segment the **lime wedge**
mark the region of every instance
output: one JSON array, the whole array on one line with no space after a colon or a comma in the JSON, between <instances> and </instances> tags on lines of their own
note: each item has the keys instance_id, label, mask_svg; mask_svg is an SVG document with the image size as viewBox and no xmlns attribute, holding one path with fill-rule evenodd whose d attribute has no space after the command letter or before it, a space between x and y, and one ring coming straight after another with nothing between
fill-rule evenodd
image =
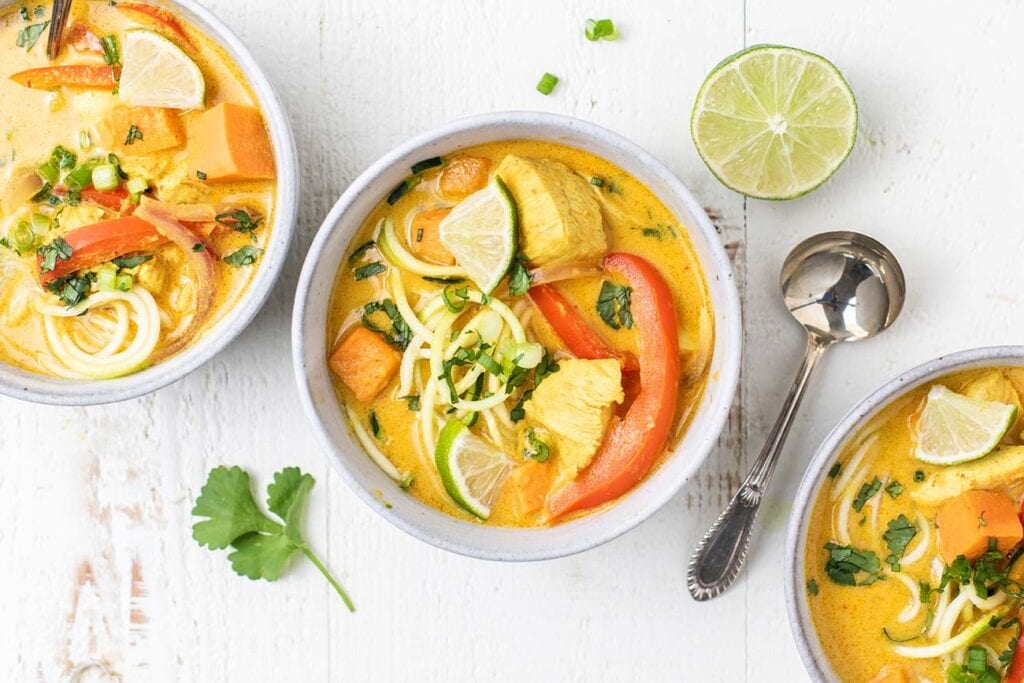
<instances>
[{"instance_id":1,"label":"lime wedge","mask_svg":"<svg viewBox=\"0 0 1024 683\"><path fill-rule=\"evenodd\" d=\"M930 389L925 407L918 422L915 457L924 462L941 465L952 465L978 459L993 450L1017 417L1017 406L972 398L956 393L941 385L936 385Z\"/></svg>"},{"instance_id":2,"label":"lime wedge","mask_svg":"<svg viewBox=\"0 0 1024 683\"><path fill-rule=\"evenodd\" d=\"M130 105L161 107L186 110L203 108L206 87L202 72L192 59L171 41L152 31L141 29L126 30L122 54L123 64L118 90L121 100Z\"/></svg>"},{"instance_id":3,"label":"lime wedge","mask_svg":"<svg viewBox=\"0 0 1024 683\"><path fill-rule=\"evenodd\" d=\"M439 239L482 292L489 294L496 288L510 267L517 248L518 213L515 201L501 178L496 176L487 186L469 196L456 206L439 224Z\"/></svg>"},{"instance_id":4,"label":"lime wedge","mask_svg":"<svg viewBox=\"0 0 1024 683\"><path fill-rule=\"evenodd\" d=\"M840 72L823 57L791 47L758 45L739 52L720 63L707 77L698 93L691 117L691 133L699 154L717 178L733 190L755 198L780 200L801 196L821 185L839 168L854 146L857 126L857 110L853 93Z\"/></svg>"},{"instance_id":5,"label":"lime wedge","mask_svg":"<svg viewBox=\"0 0 1024 683\"><path fill-rule=\"evenodd\" d=\"M463 422L452 418L441 431L435 452L435 462L447 492L458 505L478 518L485 520L489 517L493 503L513 464L501 450L477 436Z\"/></svg>"}]
</instances>

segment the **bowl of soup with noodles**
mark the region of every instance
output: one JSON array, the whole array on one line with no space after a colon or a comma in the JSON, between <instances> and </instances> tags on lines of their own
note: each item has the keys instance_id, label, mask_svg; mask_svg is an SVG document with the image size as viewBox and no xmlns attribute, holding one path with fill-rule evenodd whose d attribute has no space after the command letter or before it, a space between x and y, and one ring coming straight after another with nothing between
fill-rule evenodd
<instances>
[{"instance_id":1,"label":"bowl of soup with noodles","mask_svg":"<svg viewBox=\"0 0 1024 683\"><path fill-rule=\"evenodd\" d=\"M51 7L40 3L4 3L0 11L0 126L0 392L43 402L81 404L120 400L156 389L197 367L235 337L259 309L280 269L294 221L296 186L294 151L289 128L268 82L238 40L216 18L192 3L109 2L96 0L73 0L60 54L52 61L45 54Z\"/></svg>"},{"instance_id":2,"label":"bowl of soup with noodles","mask_svg":"<svg viewBox=\"0 0 1024 683\"><path fill-rule=\"evenodd\" d=\"M1024 549L1021 506L1024 495L1024 346L972 350L939 359L908 372L868 397L828 436L801 485L789 533L787 583L792 628L808 669L817 680L882 683L1020 681L1024 678L1024 653L1020 616L1024 600Z\"/></svg>"},{"instance_id":3,"label":"bowl of soup with noodles","mask_svg":"<svg viewBox=\"0 0 1024 683\"><path fill-rule=\"evenodd\" d=\"M675 178L646 153L608 131L577 120L545 114L513 113L466 119L419 138L391 153L354 183L325 222L304 267L293 324L296 372L319 435L352 486L384 516L422 539L458 552L497 559L534 559L572 553L608 539L635 525L668 499L707 455L728 409L736 378L739 342L735 291L723 252L705 215Z\"/></svg>"}]
</instances>

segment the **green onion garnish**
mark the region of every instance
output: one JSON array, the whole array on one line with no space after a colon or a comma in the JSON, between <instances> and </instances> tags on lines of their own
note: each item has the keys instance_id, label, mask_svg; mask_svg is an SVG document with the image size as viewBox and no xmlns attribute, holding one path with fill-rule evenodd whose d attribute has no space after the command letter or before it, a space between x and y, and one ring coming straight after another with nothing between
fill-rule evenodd
<instances>
[{"instance_id":1,"label":"green onion garnish","mask_svg":"<svg viewBox=\"0 0 1024 683\"><path fill-rule=\"evenodd\" d=\"M405 180L394 189L387 197L387 203L390 205L394 205L410 190L417 186L423 180L418 176L413 176Z\"/></svg>"},{"instance_id":2,"label":"green onion garnish","mask_svg":"<svg viewBox=\"0 0 1024 683\"><path fill-rule=\"evenodd\" d=\"M546 96L550 95L559 80L558 77L546 72L541 78L536 87L537 91Z\"/></svg>"},{"instance_id":3,"label":"green onion garnish","mask_svg":"<svg viewBox=\"0 0 1024 683\"><path fill-rule=\"evenodd\" d=\"M595 42L602 39L611 41L618 39L618 34L616 33L613 21L609 19L605 19L597 20L589 19L586 21L585 36L590 41Z\"/></svg>"},{"instance_id":4,"label":"green onion garnish","mask_svg":"<svg viewBox=\"0 0 1024 683\"><path fill-rule=\"evenodd\" d=\"M419 174L427 170L443 165L444 161L442 157L434 157L432 158L422 160L416 163L411 166L411 171L414 175Z\"/></svg>"}]
</instances>

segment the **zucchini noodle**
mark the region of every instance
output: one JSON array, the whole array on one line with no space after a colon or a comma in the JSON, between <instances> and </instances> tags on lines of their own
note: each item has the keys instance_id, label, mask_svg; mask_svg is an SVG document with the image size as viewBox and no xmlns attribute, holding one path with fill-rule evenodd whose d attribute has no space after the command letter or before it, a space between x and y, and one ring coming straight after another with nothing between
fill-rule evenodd
<instances>
[{"instance_id":1,"label":"zucchini noodle","mask_svg":"<svg viewBox=\"0 0 1024 683\"><path fill-rule=\"evenodd\" d=\"M846 486L847 490L840 503L836 508L838 510L835 531L840 543L848 546L851 542L851 538L849 526L849 518L853 503L857 493L857 486ZM869 468L866 466L856 473L858 476L853 480L860 481L866 477Z\"/></svg>"},{"instance_id":2,"label":"zucchini noodle","mask_svg":"<svg viewBox=\"0 0 1024 683\"><path fill-rule=\"evenodd\" d=\"M46 364L62 377L101 379L125 375L137 370L146 363L158 343L161 327L160 310L149 292L140 286L126 292L117 291L94 293L80 303L70 308L44 303L42 298L36 300L36 309L42 315L46 339L54 362ZM134 337L129 340L131 325L134 325ZM104 343L102 338L105 333L108 337Z\"/></svg>"},{"instance_id":3,"label":"zucchini noodle","mask_svg":"<svg viewBox=\"0 0 1024 683\"><path fill-rule=\"evenodd\" d=\"M467 277L467 272L459 266L445 266L427 263L416 258L406 249L396 234L393 221L386 217L378 224L377 237L377 245L382 254L393 267L400 268L421 276L434 277Z\"/></svg>"},{"instance_id":4,"label":"zucchini noodle","mask_svg":"<svg viewBox=\"0 0 1024 683\"><path fill-rule=\"evenodd\" d=\"M389 275L389 281L396 306L402 317L417 336L427 338L431 336L431 332L423 323L410 306L407 297L402 277L401 271L396 268L391 268Z\"/></svg>"},{"instance_id":5,"label":"zucchini noodle","mask_svg":"<svg viewBox=\"0 0 1024 683\"><path fill-rule=\"evenodd\" d=\"M352 429L360 443L374 462L383 472L397 483L401 484L407 476L398 470L395 466L374 443L360 421L358 416L350 407L346 406L346 410Z\"/></svg>"},{"instance_id":6,"label":"zucchini noodle","mask_svg":"<svg viewBox=\"0 0 1024 683\"><path fill-rule=\"evenodd\" d=\"M854 474L857 470L868 452L877 440L877 434L873 433L866 437L850 460L841 468L842 470L835 481L832 488L831 495L831 500L834 501L840 497L851 481L860 480L854 478Z\"/></svg>"},{"instance_id":7,"label":"zucchini noodle","mask_svg":"<svg viewBox=\"0 0 1024 683\"><path fill-rule=\"evenodd\" d=\"M869 505L871 505L870 521L872 533L876 532L878 528L878 517L885 488L889 481L888 475L884 475L879 488L877 492L873 495Z\"/></svg>"},{"instance_id":8,"label":"zucchini noodle","mask_svg":"<svg viewBox=\"0 0 1024 683\"><path fill-rule=\"evenodd\" d=\"M899 563L903 566L908 566L914 564L922 558L930 545L931 539L931 525L921 512L917 512L918 528L921 533L920 539L912 551L905 554Z\"/></svg>"},{"instance_id":9,"label":"zucchini noodle","mask_svg":"<svg viewBox=\"0 0 1024 683\"><path fill-rule=\"evenodd\" d=\"M971 601L971 591L968 589L962 589L955 599L950 603L940 623L937 636L940 641L946 641L950 639L954 627L964 609L968 607Z\"/></svg>"},{"instance_id":10,"label":"zucchini noodle","mask_svg":"<svg viewBox=\"0 0 1024 683\"><path fill-rule=\"evenodd\" d=\"M898 623L907 623L913 619L920 613L922 606L920 594L920 586L911 578L900 572L895 572L891 574L905 585L909 592L911 597L906 606L899 614L896 619Z\"/></svg>"}]
</instances>

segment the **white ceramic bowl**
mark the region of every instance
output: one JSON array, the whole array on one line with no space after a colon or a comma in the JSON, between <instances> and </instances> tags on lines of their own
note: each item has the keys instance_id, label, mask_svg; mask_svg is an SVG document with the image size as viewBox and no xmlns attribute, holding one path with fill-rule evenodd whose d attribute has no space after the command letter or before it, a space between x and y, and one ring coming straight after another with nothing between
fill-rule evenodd
<instances>
[{"instance_id":1,"label":"white ceramic bowl","mask_svg":"<svg viewBox=\"0 0 1024 683\"><path fill-rule=\"evenodd\" d=\"M252 87L265 118L269 130L277 167L277 194L275 200L275 216L265 254L260 258L253 280L233 308L196 342L178 355L135 374L108 380L69 380L45 376L0 363L0 394L37 402L59 405L88 405L110 403L134 398L154 391L182 378L209 360L238 336L252 320L265 302L283 267L294 229L299 202L299 184L297 155L289 121L271 84L251 54L228 27L200 4L191 0L158 0L154 3L169 8L220 45L235 62ZM18 3L0 0L0 9Z\"/></svg>"},{"instance_id":2,"label":"white ceramic bowl","mask_svg":"<svg viewBox=\"0 0 1024 683\"><path fill-rule=\"evenodd\" d=\"M667 502L706 459L724 425L734 396L740 364L741 334L738 296L729 263L715 230L702 209L678 179L648 153L618 135L595 125L563 116L532 112L504 112L458 120L410 140L376 162L347 189L325 220L308 253L299 281L292 326L294 368L303 402L319 440L345 481L366 503L392 523L421 540L450 551L479 558L512 561L545 559L572 554L601 544L636 526ZM712 378L690 427L675 454L630 493L604 511L548 528L516 529L490 527L457 519L427 506L395 489L393 482L376 467L350 433L327 373L326 323L332 283L351 239L373 207L407 176L412 163L469 146L506 139L535 139L578 147L610 160L648 186L686 227L707 279L716 325L716 341L710 373ZM387 509L371 493L374 489L393 492L386 497L393 506Z\"/></svg>"},{"instance_id":3,"label":"white ceramic bowl","mask_svg":"<svg viewBox=\"0 0 1024 683\"><path fill-rule=\"evenodd\" d=\"M867 422L899 397L916 388L948 374L960 371L995 366L1024 366L1024 346L1000 346L968 350L937 358L911 369L874 391L853 408L830 432L812 460L802 480L796 495L793 512L789 520L786 544L784 577L787 607L792 633L805 666L812 679L819 681L839 681L823 651L810 615L806 595L806 576L803 559L806 553L807 531L814 505L832 464L843 449Z\"/></svg>"}]
</instances>

